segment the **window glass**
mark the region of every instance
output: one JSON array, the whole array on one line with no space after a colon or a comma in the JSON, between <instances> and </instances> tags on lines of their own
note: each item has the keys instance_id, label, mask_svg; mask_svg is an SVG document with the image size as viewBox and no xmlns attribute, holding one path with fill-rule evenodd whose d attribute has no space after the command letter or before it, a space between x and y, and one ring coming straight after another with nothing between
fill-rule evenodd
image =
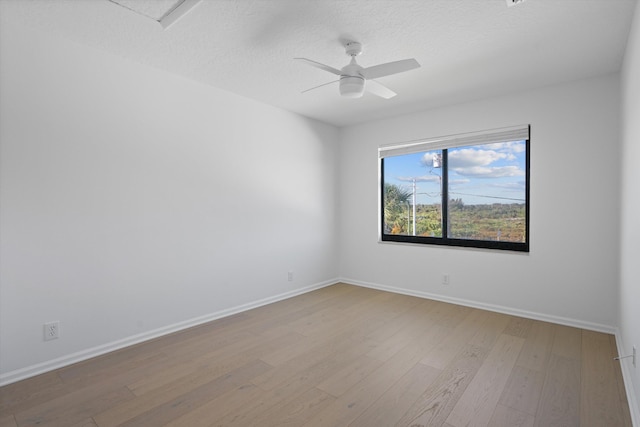
<instances>
[{"instance_id":1,"label":"window glass","mask_svg":"<svg viewBox=\"0 0 640 427\"><path fill-rule=\"evenodd\" d=\"M461 147L448 150L448 194L449 228L448 234L449 238L497 241L526 242L526 141L514 142Z\"/></svg>"},{"instance_id":2,"label":"window glass","mask_svg":"<svg viewBox=\"0 0 640 427\"><path fill-rule=\"evenodd\" d=\"M386 177L384 190L385 212L385 233L394 234L442 237L442 150L432 151L385 158Z\"/></svg>"},{"instance_id":3,"label":"window glass","mask_svg":"<svg viewBox=\"0 0 640 427\"><path fill-rule=\"evenodd\" d=\"M525 251L529 250L528 222L529 164L528 160L529 140L485 143L484 144L460 145L434 150L403 153L392 151L380 159L382 203L381 210L381 240L402 242L475 247ZM420 149L428 144L419 144Z\"/></svg>"}]
</instances>

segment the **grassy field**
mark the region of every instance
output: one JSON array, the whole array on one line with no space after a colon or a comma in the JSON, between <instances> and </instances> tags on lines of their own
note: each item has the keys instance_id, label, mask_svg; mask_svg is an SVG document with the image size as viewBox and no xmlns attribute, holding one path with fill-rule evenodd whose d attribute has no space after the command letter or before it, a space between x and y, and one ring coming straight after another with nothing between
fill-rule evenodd
<instances>
[{"instance_id":1,"label":"grassy field","mask_svg":"<svg viewBox=\"0 0 640 427\"><path fill-rule=\"evenodd\" d=\"M525 204L497 204L465 205L459 200L451 200L449 206L449 238L497 241L525 242L526 229ZM416 206L416 235L425 236L442 237L441 204L436 204ZM392 210L385 211L385 219L386 229L389 234L412 234L413 223L412 212L409 205L404 205Z\"/></svg>"}]
</instances>

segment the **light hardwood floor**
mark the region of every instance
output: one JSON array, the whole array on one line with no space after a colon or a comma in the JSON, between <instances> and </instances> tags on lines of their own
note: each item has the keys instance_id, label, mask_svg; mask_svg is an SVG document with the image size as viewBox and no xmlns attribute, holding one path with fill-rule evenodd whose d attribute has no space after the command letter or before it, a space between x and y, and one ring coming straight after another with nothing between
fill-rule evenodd
<instances>
[{"instance_id":1,"label":"light hardwood floor","mask_svg":"<svg viewBox=\"0 0 640 427\"><path fill-rule=\"evenodd\" d=\"M612 359L616 354L614 336L408 296L339 284L203 325L0 388L0 427L43 425L70 426L332 426L444 426L448 427L471 426L632 426L619 364Z\"/></svg>"}]
</instances>

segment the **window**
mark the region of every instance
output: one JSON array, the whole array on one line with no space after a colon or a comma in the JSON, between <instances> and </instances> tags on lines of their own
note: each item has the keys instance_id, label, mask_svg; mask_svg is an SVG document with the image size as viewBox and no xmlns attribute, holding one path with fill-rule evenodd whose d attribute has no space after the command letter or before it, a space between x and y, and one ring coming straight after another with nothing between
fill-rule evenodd
<instances>
[{"instance_id":1,"label":"window","mask_svg":"<svg viewBox=\"0 0 640 427\"><path fill-rule=\"evenodd\" d=\"M385 241L486 248L529 252L529 126L514 127L383 146L379 148L380 176L380 240Z\"/></svg>"}]
</instances>

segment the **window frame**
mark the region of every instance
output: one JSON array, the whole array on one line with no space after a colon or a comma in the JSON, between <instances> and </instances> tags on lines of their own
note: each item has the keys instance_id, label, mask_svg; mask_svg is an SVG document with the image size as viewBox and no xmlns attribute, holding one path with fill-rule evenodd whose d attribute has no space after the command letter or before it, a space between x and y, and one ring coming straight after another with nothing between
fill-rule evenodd
<instances>
[{"instance_id":1,"label":"window frame","mask_svg":"<svg viewBox=\"0 0 640 427\"><path fill-rule=\"evenodd\" d=\"M524 252L530 252L530 141L531 137L530 125L526 125L527 138L496 140L491 140L491 135L498 134L503 130L518 129L522 130L523 126L485 131L469 134L458 135L383 146L379 148L379 201L378 206L379 212L378 241L382 243L393 242L426 245L433 245L488 249ZM525 141L525 242L516 242L452 238L448 237L449 207L448 185L449 181L448 160L448 150L453 148L487 144L498 142L512 142L515 141ZM403 235L397 234L386 234L384 230L385 219L384 206L384 158L389 156L380 154L384 150L412 146L424 147L424 151L437 150L442 150L442 193L441 200L443 237ZM469 141L473 141L474 135L488 135L487 142L472 142L467 145L459 141L470 135ZM454 141L448 145L447 141ZM395 154L403 155L408 153Z\"/></svg>"}]
</instances>

